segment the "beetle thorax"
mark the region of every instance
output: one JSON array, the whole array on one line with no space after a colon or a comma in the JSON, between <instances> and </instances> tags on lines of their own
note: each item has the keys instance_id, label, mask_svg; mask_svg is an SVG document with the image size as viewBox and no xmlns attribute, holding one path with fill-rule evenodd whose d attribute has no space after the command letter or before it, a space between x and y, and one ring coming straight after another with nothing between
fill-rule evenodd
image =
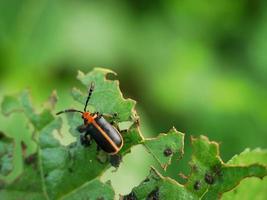
<instances>
[{"instance_id":1,"label":"beetle thorax","mask_svg":"<svg viewBox=\"0 0 267 200\"><path fill-rule=\"evenodd\" d=\"M94 121L95 117L90 114L92 113L88 112L84 112L82 115L82 118L86 120L88 124L89 123L90 123Z\"/></svg>"}]
</instances>

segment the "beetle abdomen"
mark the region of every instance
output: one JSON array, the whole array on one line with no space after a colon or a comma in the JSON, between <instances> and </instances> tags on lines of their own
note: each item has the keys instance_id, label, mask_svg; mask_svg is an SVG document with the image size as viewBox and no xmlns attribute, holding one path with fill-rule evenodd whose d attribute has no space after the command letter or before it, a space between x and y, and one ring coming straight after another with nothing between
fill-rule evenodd
<instances>
[{"instance_id":1,"label":"beetle abdomen","mask_svg":"<svg viewBox=\"0 0 267 200\"><path fill-rule=\"evenodd\" d=\"M107 120L101 116L100 116L96 118L94 123L90 124L87 130L89 130L88 131L92 137L96 142L100 148L104 150L105 152L113 154L118 152L121 148L123 143L122 136L121 138L120 134L116 128L112 126L109 122L105 121Z\"/></svg>"},{"instance_id":2,"label":"beetle abdomen","mask_svg":"<svg viewBox=\"0 0 267 200\"><path fill-rule=\"evenodd\" d=\"M120 147L122 143L122 139L119 132L118 131L115 127L113 127L109 122L108 123L104 117L98 117L100 118L96 118L96 121L100 127L104 130L114 143L119 147Z\"/></svg>"}]
</instances>

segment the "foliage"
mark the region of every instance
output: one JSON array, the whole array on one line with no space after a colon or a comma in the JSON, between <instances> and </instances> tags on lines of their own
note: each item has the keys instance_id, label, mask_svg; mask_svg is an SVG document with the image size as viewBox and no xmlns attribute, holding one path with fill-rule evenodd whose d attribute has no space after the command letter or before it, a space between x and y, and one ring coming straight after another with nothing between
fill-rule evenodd
<instances>
[{"instance_id":1,"label":"foliage","mask_svg":"<svg viewBox=\"0 0 267 200\"><path fill-rule=\"evenodd\" d=\"M126 199L131 196L135 196L136 199L147 199L152 198L153 195L159 199L166 199L170 200L181 199L216 199L220 198L222 194L236 187L242 179L249 177L255 177L262 178L267 175L267 167L262 164L266 163L261 159L263 152L261 151L255 152L254 162L243 163L239 163L239 166L236 162L223 163L219 156L218 144L214 142L210 142L205 136L201 136L198 138L192 138L192 146L193 150L192 159L190 163L191 167L191 172L185 185L180 184L174 180L160 175L153 167L148 177L128 195L123 198ZM263 163L261 164L255 164L258 162ZM266 198L266 193L264 195Z\"/></svg>"},{"instance_id":2,"label":"foliage","mask_svg":"<svg viewBox=\"0 0 267 200\"><path fill-rule=\"evenodd\" d=\"M259 200L264 199L266 198L267 184L267 177L266 177L262 180L255 178L251 178L242 180L242 181L238 187L231 191L224 194L222 199L225 200L236 200L240 199L247 200L252 199ZM251 149L247 149L240 154L235 156L230 160L226 163L228 164L235 165L247 165L255 163L259 163L267 165L267 151L265 150L259 149L249 150Z\"/></svg>"},{"instance_id":3,"label":"foliage","mask_svg":"<svg viewBox=\"0 0 267 200\"><path fill-rule=\"evenodd\" d=\"M0 156L1 187L0 196L4 199L15 199L19 197L27 199L82 199L86 198L95 199L115 199L115 194L110 182L104 183L99 180L101 176L111 165L112 156L98 149L95 143L87 147L82 146L77 128L82 122L80 114L74 113L66 113L69 132L77 139L69 144L63 144L60 138L64 138L68 132L62 132L64 118L54 116L57 99L56 93L53 92L41 111L36 111L33 107L28 90L17 96L6 96L2 102L2 112L6 117L1 116L6 123L1 127ZM262 178L267 175L266 160L262 159L263 151L255 151L235 157L227 163L223 162L219 156L218 144L210 141L204 136L192 138L192 147L193 151L191 163L191 171L186 184L182 185L168 177L163 177L155 168L151 169L150 175L128 195L120 198L151 199L155 198L172 200L177 198L184 199L217 199L224 193L235 188L242 179L253 176ZM82 108L87 96L87 89L92 80L95 84L95 91L90 102L89 108L91 112L97 111L104 114L110 114L117 113L116 124L120 130L124 140L124 145L119 154L124 157L134 145L143 144L156 159L164 170L170 165L173 155L177 155L181 159L184 152L184 135L173 128L166 134L162 133L157 138L144 138L140 131L139 124L140 120L135 110L135 101L124 98L119 88L119 82L115 80L108 80L108 76L117 74L109 70L97 68L86 74L79 72L77 78L86 88L72 89L72 97Z\"/></svg>"}]
</instances>

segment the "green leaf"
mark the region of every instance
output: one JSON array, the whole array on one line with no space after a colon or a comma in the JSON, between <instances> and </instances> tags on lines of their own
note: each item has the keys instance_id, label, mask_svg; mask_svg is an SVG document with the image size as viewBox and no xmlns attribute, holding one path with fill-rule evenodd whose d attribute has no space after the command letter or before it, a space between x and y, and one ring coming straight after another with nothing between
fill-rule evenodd
<instances>
[{"instance_id":1,"label":"green leaf","mask_svg":"<svg viewBox=\"0 0 267 200\"><path fill-rule=\"evenodd\" d=\"M198 199L196 195L187 191L185 187L181 185L174 180L170 178L164 177L157 172L154 168L151 168L150 173L144 181L138 186L134 188L133 189L131 193L127 195L122 197L121 199L126 200L130 199L139 200L156 199L177 200L177 199L181 200L185 200Z\"/></svg>"},{"instance_id":2,"label":"green leaf","mask_svg":"<svg viewBox=\"0 0 267 200\"><path fill-rule=\"evenodd\" d=\"M192 168L191 174L185 186L189 191L196 193L199 197L203 197L203 199L217 199L224 193L236 187L242 179L253 176L262 178L267 175L267 167L257 164L246 165L238 166L229 165L224 163L219 156L219 145L214 142L210 142L205 136L201 136L198 138L192 138L193 153L191 166ZM195 187L197 183L199 183L199 187Z\"/></svg>"},{"instance_id":3,"label":"green leaf","mask_svg":"<svg viewBox=\"0 0 267 200\"><path fill-rule=\"evenodd\" d=\"M23 110L25 114L30 121L37 130L41 130L47 124L51 122L54 118L49 109L45 109L39 114L36 113L33 107L31 102L29 93L28 91L24 91L21 95L20 99Z\"/></svg>"},{"instance_id":4,"label":"green leaf","mask_svg":"<svg viewBox=\"0 0 267 200\"><path fill-rule=\"evenodd\" d=\"M126 199L133 195L139 199L147 199L151 194L156 192L159 197L165 199L175 199L175 197L179 199L216 199L220 198L222 194L236 187L242 179L249 177L257 177L262 178L267 175L267 167L252 161L246 164L239 165L225 164L219 156L219 145L214 142L210 142L207 137L201 136L197 138L192 138L192 150L193 148L192 158L190 163L191 167L191 172L185 185L181 185L172 179L172 183L176 186L170 187L163 187L162 183L162 179L167 180L157 173L153 173L145 181L135 188L133 190Z\"/></svg>"},{"instance_id":5,"label":"green leaf","mask_svg":"<svg viewBox=\"0 0 267 200\"><path fill-rule=\"evenodd\" d=\"M14 148L11 155L10 153L7 154L10 159L12 159L12 171L4 176L0 176L0 180L4 181L5 183L9 183L13 181L21 172L22 174L22 160L23 160L22 156L26 157L36 152L37 146L37 145L33 140L34 136L27 123L28 121L25 117L22 112L16 113L12 112L7 116L9 117L2 117L4 116L0 115L1 128L1 131L14 142ZM6 137L2 138L3 139Z\"/></svg>"},{"instance_id":6,"label":"green leaf","mask_svg":"<svg viewBox=\"0 0 267 200\"><path fill-rule=\"evenodd\" d=\"M56 92L52 92L52 93L48 100L45 104L46 108L39 114L36 113L31 102L29 92L28 90L24 90L19 96L20 97L12 96L5 96L1 104L2 112L5 115L9 115L14 112L23 112L30 121L34 126L35 128L39 130L43 128L47 123L51 122L54 118L52 114L50 113L51 109L53 109L55 104L57 100Z\"/></svg>"},{"instance_id":7,"label":"green leaf","mask_svg":"<svg viewBox=\"0 0 267 200\"><path fill-rule=\"evenodd\" d=\"M43 129L40 134L40 153L41 165L44 179L45 189L49 197L53 199L62 197L67 194L75 191L89 181L92 180L103 173L103 171L107 168L108 164L107 162L103 163L99 162L96 157L97 153L95 144L93 149L85 148L78 143L73 143L68 146L62 146L59 141L55 138L53 134L55 130L59 130L62 124L62 120L58 118Z\"/></svg>"},{"instance_id":8,"label":"green leaf","mask_svg":"<svg viewBox=\"0 0 267 200\"><path fill-rule=\"evenodd\" d=\"M43 191L40 170L38 166L38 158L36 153L24 158L24 160L23 171L17 179L10 184L4 186L4 188L0 190L0 195L2 199L9 200L15 200L19 198L30 200L41 200L46 199L44 194Z\"/></svg>"},{"instance_id":9,"label":"green leaf","mask_svg":"<svg viewBox=\"0 0 267 200\"><path fill-rule=\"evenodd\" d=\"M253 199L258 200L267 199L267 177L266 177L262 180L255 178L252 178L254 177L242 180L238 187L233 190L226 193L222 196L222 199L227 200L236 200L241 199L246 200ZM234 156L231 160L227 162L227 164L236 165L246 165L256 163L267 165L267 150L263 150L259 149L252 150L246 149L245 151L238 155Z\"/></svg>"},{"instance_id":10,"label":"green leaf","mask_svg":"<svg viewBox=\"0 0 267 200\"><path fill-rule=\"evenodd\" d=\"M12 113L12 112L19 111L21 110L21 106L19 101L16 97L12 96L5 96L3 99L1 106L2 113L7 116L8 115Z\"/></svg>"},{"instance_id":11,"label":"green leaf","mask_svg":"<svg viewBox=\"0 0 267 200\"><path fill-rule=\"evenodd\" d=\"M76 141L67 146L62 145L57 136L58 134L64 137L64 133L60 133L62 125L62 120L60 117L54 118L52 113L56 100L56 95L54 92L49 100L45 105L45 109L40 112L36 112L31 102L29 94L26 90L18 99L20 111L26 116L37 136L36 140L40 146L36 154L39 161L33 170L28 170L27 165L22 171L22 175L14 182L5 186L3 191L7 196L9 192L13 192L12 188L23 194L25 190L20 190L16 183L19 182L21 186L31 174L34 178L39 176L39 183L34 179L27 184L36 184L41 190L34 189L31 193L52 199L65 198L72 198L81 195L81 197L91 194L96 195L98 191L104 193L102 198L110 199L114 197L114 193L110 185L102 183L96 179L107 169L111 166L109 162L111 157L103 151L98 151L95 142L89 147L82 146L79 139L80 133L76 132L77 127L83 123L80 115L76 113L68 113L67 117L69 124L70 132L77 137ZM92 101L90 107L96 110L101 107L103 113L107 113L111 114L116 112L118 115L118 122L122 124L123 131L124 145L120 153L122 155L129 152L132 146L140 143L143 139L140 133L139 128L136 122L137 116L134 109L135 102L131 100L124 100L118 87L118 81L110 81L105 79L108 70L97 69L81 78L81 72L79 76L83 81L89 78L95 79L96 90L92 97ZM92 189L94 184L101 186L97 192ZM102 104L96 103L101 99ZM84 95L84 102L88 91ZM86 193L89 189L91 193ZM34 194L33 196L28 199L34 198Z\"/></svg>"},{"instance_id":12,"label":"green leaf","mask_svg":"<svg viewBox=\"0 0 267 200\"><path fill-rule=\"evenodd\" d=\"M22 113L16 113L12 112L7 118L0 117L2 122L4 122L2 129L12 137L15 142L15 148L12 155L13 157L13 167L11 172L6 176L1 176L0 178L3 183L2 188L0 192L1 199L11 200L16 199L20 197L31 200L44 199L44 195L42 190L42 186L40 172L38 165L37 147L35 141L33 141L33 136L31 132L26 125L27 121ZM19 124L19 126L13 125L15 124Z\"/></svg>"},{"instance_id":13,"label":"green leaf","mask_svg":"<svg viewBox=\"0 0 267 200\"><path fill-rule=\"evenodd\" d=\"M125 154L130 152L131 147L133 147L135 145L142 143L143 139L143 137L140 133L139 126L136 124L130 128L127 132L123 132L122 134L124 142L124 144L121 150L120 149L120 154L125 155Z\"/></svg>"},{"instance_id":14,"label":"green leaf","mask_svg":"<svg viewBox=\"0 0 267 200\"><path fill-rule=\"evenodd\" d=\"M40 135L41 157L43 169L45 186L48 196L52 198L59 198L64 196L77 190L84 185L98 177L110 166L109 162L110 156L101 151L99 153L95 143L86 148L80 144L80 133L77 132L77 127L83 123L80 114L76 113L66 113L71 134L77 137L77 141L67 146L62 146L53 135L53 126L56 126L58 130L62 126L58 124L52 125L51 123L52 128L44 129ZM95 90L90 101L90 107L101 113L109 114L116 113L118 114L119 121L128 120L132 121L133 125L127 127L130 128L123 133L124 145L120 152L121 156L128 152L132 146L138 144L143 139L135 122L136 115L134 109L135 102L131 100L124 100L118 87L118 81L110 81L105 78L110 71L102 69L96 69L86 75L80 72L79 73L78 77L87 88L93 80L95 84ZM73 94L73 98L84 105L88 91L84 94ZM57 123L61 123L59 120Z\"/></svg>"},{"instance_id":15,"label":"green leaf","mask_svg":"<svg viewBox=\"0 0 267 200\"><path fill-rule=\"evenodd\" d=\"M53 117L54 109L57 99L55 91L51 96L40 112L33 107L28 90L23 92L19 97L6 96L1 104L2 111L7 117L0 116L0 121L4 123L0 130L12 139L3 138L0 142L0 196L7 200L22 197L28 199L81 199L85 198L96 199L114 199L114 192L110 184L100 182L100 176L110 167L110 163L117 165L116 161L112 161L113 157L102 151L98 151L96 143L92 143L89 147L85 147L80 144L80 135L77 131L77 127L83 123L80 114L74 113L66 113L70 132L78 140L68 145L63 145L59 136L64 137L66 133L61 133L63 120L59 117ZM180 184L174 180L161 175L153 168L147 179L133 189L132 193L123 198L151 199L155 198L164 199L218 199L224 193L233 189L246 177L263 177L267 175L266 158L266 152L260 153L255 151L247 152L235 157L228 163L224 163L219 156L219 147L217 143L211 142L204 136L192 139L192 149L191 172L185 185ZM178 155L179 159L183 156L184 135L173 128L166 134L161 134L156 138L145 140L141 135L138 124L139 120L135 110L135 101L128 99L124 99L120 91L118 81L107 80L108 75L116 73L109 70L97 68L87 74L79 72L78 78L87 89L93 80L95 84L95 91L92 96L89 107L90 111L110 115L117 113L118 117L114 118L106 117L109 122L113 121L121 132L124 142L119 158L129 152L132 146L139 144L144 144L148 150L159 162L165 170L170 163L173 155ZM88 90L82 91L73 88L72 97L81 104L82 109L87 96ZM264 187L258 187L260 192ZM12 154L10 157L6 156Z\"/></svg>"},{"instance_id":16,"label":"green leaf","mask_svg":"<svg viewBox=\"0 0 267 200\"><path fill-rule=\"evenodd\" d=\"M116 76L116 73L110 70L101 68L95 68L94 70L86 74L80 71L79 72L77 77L87 89L93 81L95 84L95 89L89 103L89 105L93 106L94 110L103 114L112 114L117 113L118 115L119 121L128 121L136 118L134 108L136 102L130 99L124 99L122 94L119 88L119 83L116 79L115 81L109 80L106 77L111 74ZM88 95L88 90L83 94L79 89L74 88L72 92L73 98L79 102L84 106L86 99Z\"/></svg>"},{"instance_id":17,"label":"green leaf","mask_svg":"<svg viewBox=\"0 0 267 200\"><path fill-rule=\"evenodd\" d=\"M119 88L119 83L116 79L115 81L106 79L109 74L116 75L116 73L110 70L101 68L95 68L94 70L86 74L80 71L79 72L77 77L82 83L88 89L93 81L95 85L95 88L89 103L90 107L94 112L98 112L103 114L107 114L111 115L115 113L117 114L116 120L118 128L122 130L121 134L123 135L124 144L120 154L124 155L125 153L129 152L131 147L138 144L144 140L140 132L139 127L137 123L138 117L135 110L135 101L128 99L124 99L122 94ZM67 116L71 134L78 137L81 134L76 130L79 125L83 123L79 114L74 113L74 114L69 113ZM81 103L81 109L84 105L88 94L88 90L83 93L79 90L74 88L72 92L72 96L76 101ZM91 151L94 151L94 146L87 148Z\"/></svg>"},{"instance_id":18,"label":"green leaf","mask_svg":"<svg viewBox=\"0 0 267 200\"><path fill-rule=\"evenodd\" d=\"M157 159L163 169L166 169L168 165L170 165L172 157L174 154L178 154L178 158L182 158L184 151L183 153L184 143L184 134L180 132L179 132L174 128L172 128L168 133L164 134L160 134L157 138L147 139L143 142L145 146L151 154Z\"/></svg>"},{"instance_id":19,"label":"green leaf","mask_svg":"<svg viewBox=\"0 0 267 200\"><path fill-rule=\"evenodd\" d=\"M81 187L77 190L63 197L64 200L77 200L81 199L100 200L111 200L115 198L115 193L113 189L110 184L111 183L102 183L99 179L95 179L87 183Z\"/></svg>"},{"instance_id":20,"label":"green leaf","mask_svg":"<svg viewBox=\"0 0 267 200\"><path fill-rule=\"evenodd\" d=\"M258 163L265 165L267 165L267 150L263 150L258 148L253 150L247 149L245 149L241 154L237 155L236 155L227 162L227 164L232 165L247 165L251 164Z\"/></svg>"},{"instance_id":21,"label":"green leaf","mask_svg":"<svg viewBox=\"0 0 267 200\"><path fill-rule=\"evenodd\" d=\"M13 165L14 161L13 162L14 154L15 143L14 139L11 138L6 136L4 133L0 132L0 174L3 178L3 176L7 176L13 169Z\"/></svg>"},{"instance_id":22,"label":"green leaf","mask_svg":"<svg viewBox=\"0 0 267 200\"><path fill-rule=\"evenodd\" d=\"M45 126L46 119L41 118L38 114L32 113L34 112L31 103L29 99L29 92L23 92L19 98L15 97L5 97L2 103L2 111L8 113L8 117L3 118L1 115L0 119L3 124L2 129L5 132L14 139L15 143L14 160L14 169L9 175L5 177L0 177L3 182L3 187L0 191L0 196L8 200L16 199L20 198L37 200L38 199L45 199L42 182L41 175L41 169L39 165L38 156L38 152L36 140L37 139L33 133L33 127L35 130L35 123L31 126L28 125L29 121L34 122L28 117L38 116L42 125ZM11 105L10 101L15 102L18 109L13 109Z\"/></svg>"}]
</instances>

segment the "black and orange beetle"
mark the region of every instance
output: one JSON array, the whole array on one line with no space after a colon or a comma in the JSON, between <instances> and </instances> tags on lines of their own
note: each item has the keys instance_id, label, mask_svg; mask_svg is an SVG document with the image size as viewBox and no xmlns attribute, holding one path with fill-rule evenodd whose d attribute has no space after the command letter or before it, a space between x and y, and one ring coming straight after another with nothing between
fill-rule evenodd
<instances>
[{"instance_id":1,"label":"black and orange beetle","mask_svg":"<svg viewBox=\"0 0 267 200\"><path fill-rule=\"evenodd\" d=\"M84 132L86 133L85 134L81 136L81 144L86 146L90 144L90 138L93 138L99 147L104 151L111 155L117 154L119 152L123 145L123 139L119 131L104 118L104 115L97 113L99 112L91 113L86 110L89 101L94 89L94 84L92 81L91 85L87 99L85 104L84 111L80 111L75 109L69 109L58 112L57 115L68 112L77 112L81 113L84 124L78 127L79 132L83 133Z\"/></svg>"}]
</instances>

